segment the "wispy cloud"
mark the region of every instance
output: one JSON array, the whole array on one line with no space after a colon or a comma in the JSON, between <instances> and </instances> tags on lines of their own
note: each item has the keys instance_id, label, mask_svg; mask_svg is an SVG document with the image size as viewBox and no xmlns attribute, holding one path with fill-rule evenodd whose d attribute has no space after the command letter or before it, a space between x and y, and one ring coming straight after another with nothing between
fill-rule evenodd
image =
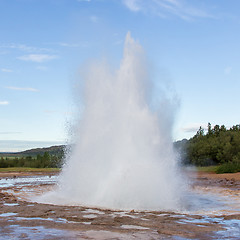
<instances>
[{"instance_id":1,"label":"wispy cloud","mask_svg":"<svg viewBox=\"0 0 240 240\"><path fill-rule=\"evenodd\" d=\"M135 11L136 12L141 10L141 5L139 0L123 0L123 2L126 6L127 7L132 11Z\"/></svg>"},{"instance_id":2,"label":"wispy cloud","mask_svg":"<svg viewBox=\"0 0 240 240\"><path fill-rule=\"evenodd\" d=\"M9 73L14 71L10 70L12 69L3 68L0 70L3 72Z\"/></svg>"},{"instance_id":3,"label":"wispy cloud","mask_svg":"<svg viewBox=\"0 0 240 240\"><path fill-rule=\"evenodd\" d=\"M177 0L147 0L149 1L141 0L122 0L124 5L130 10L136 12L143 12L148 14L151 13L159 16L165 18L171 15L178 17L184 20L191 20L195 18L213 18L213 16L206 11L206 10L199 7L193 6L191 1Z\"/></svg>"},{"instance_id":4,"label":"wispy cloud","mask_svg":"<svg viewBox=\"0 0 240 240\"><path fill-rule=\"evenodd\" d=\"M191 133L195 132L195 133L199 130L200 126L205 130L207 130L207 126L204 122L204 124L198 123L191 123L181 128L182 131L184 132Z\"/></svg>"},{"instance_id":5,"label":"wispy cloud","mask_svg":"<svg viewBox=\"0 0 240 240\"><path fill-rule=\"evenodd\" d=\"M72 48L83 47L87 46L87 43L86 42L78 43L73 43L59 42L58 45L64 47L68 47Z\"/></svg>"},{"instance_id":6,"label":"wispy cloud","mask_svg":"<svg viewBox=\"0 0 240 240\"><path fill-rule=\"evenodd\" d=\"M8 105L10 103L7 101L0 101L0 105Z\"/></svg>"},{"instance_id":7,"label":"wispy cloud","mask_svg":"<svg viewBox=\"0 0 240 240\"><path fill-rule=\"evenodd\" d=\"M26 87L27 88L17 87L12 86L9 86L5 87L5 88L13 90L22 91L23 91L38 92L39 90L38 89Z\"/></svg>"},{"instance_id":8,"label":"wispy cloud","mask_svg":"<svg viewBox=\"0 0 240 240\"><path fill-rule=\"evenodd\" d=\"M0 47L2 49L15 49L26 52L52 52L52 50L47 48L41 48L37 47L29 46L25 44L21 44L12 43L8 44L1 44Z\"/></svg>"},{"instance_id":9,"label":"wispy cloud","mask_svg":"<svg viewBox=\"0 0 240 240\"><path fill-rule=\"evenodd\" d=\"M57 47L61 46L59 47L74 48L78 48L85 47L89 46L89 42L85 41L73 42L68 42L61 41L57 42L48 42L44 44L50 45L56 47L57 45Z\"/></svg>"},{"instance_id":10,"label":"wispy cloud","mask_svg":"<svg viewBox=\"0 0 240 240\"><path fill-rule=\"evenodd\" d=\"M18 57L17 59L25 61L39 62L38 63L49 61L57 58L59 57L55 55L41 54L28 54L30 55L26 55Z\"/></svg>"}]
</instances>

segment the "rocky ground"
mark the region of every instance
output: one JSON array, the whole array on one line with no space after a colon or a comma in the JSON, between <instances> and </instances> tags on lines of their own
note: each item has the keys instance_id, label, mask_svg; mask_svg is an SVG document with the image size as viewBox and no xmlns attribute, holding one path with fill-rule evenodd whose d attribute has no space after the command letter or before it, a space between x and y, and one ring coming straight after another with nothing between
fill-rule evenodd
<instances>
[{"instance_id":1,"label":"rocky ground","mask_svg":"<svg viewBox=\"0 0 240 240\"><path fill-rule=\"evenodd\" d=\"M0 187L0 239L240 239L240 210L233 211L228 209L217 214L198 214L183 212L164 212L160 211L152 212L120 211L115 211L104 209L90 208L79 206L61 206L46 204L35 203L28 200L28 196L34 193L39 193L51 189L52 185L47 183L37 185ZM210 173L199 173L197 174L189 173L194 184L193 188L200 189L204 192L211 191L235 198L239 198L240 192L240 174L224 174L218 175ZM35 175L39 176L47 174L52 177L55 173L1 173L0 178L9 179L13 179ZM236 204L236 208L240 206Z\"/></svg>"}]
</instances>

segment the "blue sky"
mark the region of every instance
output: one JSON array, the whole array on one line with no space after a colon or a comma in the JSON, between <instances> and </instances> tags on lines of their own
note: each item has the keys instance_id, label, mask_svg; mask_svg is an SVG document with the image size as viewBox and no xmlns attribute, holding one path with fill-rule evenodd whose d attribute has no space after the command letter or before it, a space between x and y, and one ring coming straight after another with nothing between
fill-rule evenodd
<instances>
[{"instance_id":1,"label":"blue sky","mask_svg":"<svg viewBox=\"0 0 240 240\"><path fill-rule=\"evenodd\" d=\"M73 117L74 108L72 96L73 83L76 79L80 67L91 59L107 58L114 66L118 66L122 56L124 40L128 31L144 48L151 67L152 75L155 81L163 78L176 93L180 101L180 106L177 112L173 136L174 140L192 137L200 125L206 126L209 121L213 124L224 124L228 127L240 123L240 113L239 108L240 96L239 92L240 86L240 1L234 0L83 0L0 0L0 151L16 151L36 147L42 147L64 143L68 137L67 132Z\"/></svg>"}]
</instances>

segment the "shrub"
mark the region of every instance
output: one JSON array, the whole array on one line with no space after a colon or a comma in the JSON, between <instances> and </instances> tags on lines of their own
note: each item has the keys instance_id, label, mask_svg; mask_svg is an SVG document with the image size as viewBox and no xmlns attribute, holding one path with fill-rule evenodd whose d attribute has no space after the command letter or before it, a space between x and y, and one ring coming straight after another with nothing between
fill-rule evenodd
<instances>
[{"instance_id":1,"label":"shrub","mask_svg":"<svg viewBox=\"0 0 240 240\"><path fill-rule=\"evenodd\" d=\"M231 163L226 163L222 165L221 165L217 168L216 173L220 174L223 173L233 173L240 172L240 163L238 162L229 162Z\"/></svg>"}]
</instances>

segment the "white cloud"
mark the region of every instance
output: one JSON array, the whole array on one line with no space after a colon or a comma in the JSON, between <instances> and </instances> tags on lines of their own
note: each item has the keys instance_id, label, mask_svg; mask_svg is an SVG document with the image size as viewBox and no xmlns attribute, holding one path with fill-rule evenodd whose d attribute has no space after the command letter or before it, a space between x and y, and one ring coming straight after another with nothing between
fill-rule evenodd
<instances>
[{"instance_id":1,"label":"white cloud","mask_svg":"<svg viewBox=\"0 0 240 240\"><path fill-rule=\"evenodd\" d=\"M198 123L191 123L181 128L182 131L184 132L191 133L195 133L199 130L200 126L205 130L207 130L207 126L204 122L204 124Z\"/></svg>"},{"instance_id":2,"label":"white cloud","mask_svg":"<svg viewBox=\"0 0 240 240\"><path fill-rule=\"evenodd\" d=\"M13 90L22 91L26 91L37 92L40 90L33 88L28 88L30 87L25 88L10 86L6 87L5 88Z\"/></svg>"},{"instance_id":3,"label":"white cloud","mask_svg":"<svg viewBox=\"0 0 240 240\"><path fill-rule=\"evenodd\" d=\"M63 47L77 48L78 47L86 47L87 45L87 43L86 42L78 43L71 43L61 42L57 44Z\"/></svg>"},{"instance_id":4,"label":"white cloud","mask_svg":"<svg viewBox=\"0 0 240 240\"><path fill-rule=\"evenodd\" d=\"M179 17L182 19L187 20L191 20L195 18L213 18L213 16L205 11L206 10L190 5L189 3L193 4L192 3L191 1L175 0L147 0L149 1L141 0L122 0L123 4L130 10L136 12L141 12L154 14L160 17L166 18L167 16L172 15Z\"/></svg>"},{"instance_id":5,"label":"white cloud","mask_svg":"<svg viewBox=\"0 0 240 240\"><path fill-rule=\"evenodd\" d=\"M0 105L8 105L10 103L7 101L0 101Z\"/></svg>"},{"instance_id":6,"label":"white cloud","mask_svg":"<svg viewBox=\"0 0 240 240\"><path fill-rule=\"evenodd\" d=\"M44 62L58 58L59 57L55 55L41 54L28 54L30 55L26 55L18 57L17 59L25 61L39 62L38 63Z\"/></svg>"},{"instance_id":7,"label":"white cloud","mask_svg":"<svg viewBox=\"0 0 240 240\"><path fill-rule=\"evenodd\" d=\"M7 72L8 73L13 72L11 69L3 68L0 70L3 72Z\"/></svg>"},{"instance_id":8,"label":"white cloud","mask_svg":"<svg viewBox=\"0 0 240 240\"><path fill-rule=\"evenodd\" d=\"M8 44L4 44L0 45L0 48L5 49L15 49L26 52L52 52L52 50L47 48L41 48L25 45L27 44L21 44L12 43Z\"/></svg>"},{"instance_id":9,"label":"white cloud","mask_svg":"<svg viewBox=\"0 0 240 240\"><path fill-rule=\"evenodd\" d=\"M137 0L123 0L123 2L126 6L127 7L132 11L138 12L137 11L141 10L141 8L139 4L139 1Z\"/></svg>"},{"instance_id":10,"label":"white cloud","mask_svg":"<svg viewBox=\"0 0 240 240\"><path fill-rule=\"evenodd\" d=\"M72 44L64 42L60 42L59 45L65 47L79 47L79 45L77 44Z\"/></svg>"},{"instance_id":11,"label":"white cloud","mask_svg":"<svg viewBox=\"0 0 240 240\"><path fill-rule=\"evenodd\" d=\"M188 126L190 127L183 127L181 130L184 132L190 132L188 133L197 132L199 128L200 127L194 127Z\"/></svg>"},{"instance_id":12,"label":"white cloud","mask_svg":"<svg viewBox=\"0 0 240 240\"><path fill-rule=\"evenodd\" d=\"M232 70L232 67L229 66L224 69L224 74L228 75L231 74Z\"/></svg>"}]
</instances>

